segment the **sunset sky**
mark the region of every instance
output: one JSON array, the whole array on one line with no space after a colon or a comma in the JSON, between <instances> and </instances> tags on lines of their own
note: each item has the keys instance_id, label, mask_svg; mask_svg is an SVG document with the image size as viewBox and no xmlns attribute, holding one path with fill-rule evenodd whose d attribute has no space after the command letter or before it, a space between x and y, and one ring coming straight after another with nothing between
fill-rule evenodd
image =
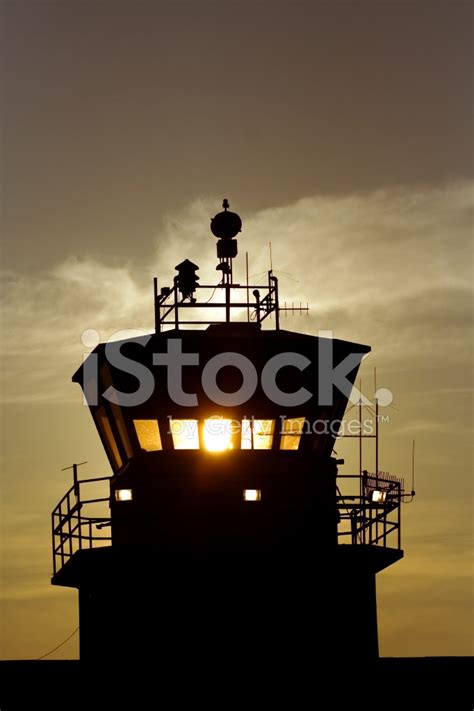
<instances>
[{"instance_id":1,"label":"sunset sky","mask_svg":"<svg viewBox=\"0 0 474 711\"><path fill-rule=\"evenodd\" d=\"M416 499L402 510L405 559L378 576L379 633L382 656L461 655L472 654L472 533L473 317L472 2L458 0L2 0L2 249L1 570L1 658L37 658L64 640L78 624L77 592L52 587L50 512L72 482L64 467L84 459L83 478L112 474L79 389L70 380L87 350L81 342L82 331L95 328L103 341L120 328L153 329L152 276L171 282L175 265L187 257L199 265L203 280L216 282L214 242L208 224L226 196L243 220L236 280L244 279L246 250L252 275L268 270L270 241L283 300L310 303L309 316L286 317L282 327L314 334L330 328L336 337L370 345L373 351L362 366L362 383L371 396L376 365L378 387L390 388L395 398L381 433L380 469L410 480L412 439L416 440ZM335 446L348 474L357 468L357 446L349 439ZM78 635L49 658L78 658ZM366 468L374 467L371 449L367 446Z\"/></svg>"}]
</instances>

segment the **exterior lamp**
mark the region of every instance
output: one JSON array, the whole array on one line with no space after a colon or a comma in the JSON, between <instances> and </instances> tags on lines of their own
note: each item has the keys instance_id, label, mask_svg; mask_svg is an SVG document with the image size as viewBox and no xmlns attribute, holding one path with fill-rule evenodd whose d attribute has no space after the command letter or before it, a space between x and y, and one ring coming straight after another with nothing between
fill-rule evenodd
<instances>
[{"instance_id":1,"label":"exterior lamp","mask_svg":"<svg viewBox=\"0 0 474 711\"><path fill-rule=\"evenodd\" d=\"M245 489L243 492L243 497L244 501L260 501L261 499L261 490L255 489Z\"/></svg>"},{"instance_id":2,"label":"exterior lamp","mask_svg":"<svg viewBox=\"0 0 474 711\"><path fill-rule=\"evenodd\" d=\"M115 500L119 502L127 501L131 501L133 499L132 490L130 489L117 489L115 492Z\"/></svg>"}]
</instances>

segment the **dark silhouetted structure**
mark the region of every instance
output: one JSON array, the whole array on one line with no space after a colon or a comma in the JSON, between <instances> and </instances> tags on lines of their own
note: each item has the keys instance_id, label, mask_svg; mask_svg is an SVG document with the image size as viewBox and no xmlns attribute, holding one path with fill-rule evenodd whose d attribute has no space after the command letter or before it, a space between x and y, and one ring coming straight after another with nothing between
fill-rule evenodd
<instances>
[{"instance_id":1,"label":"dark silhouetted structure","mask_svg":"<svg viewBox=\"0 0 474 711\"><path fill-rule=\"evenodd\" d=\"M72 379L81 385L114 474L108 479L78 480L76 468L74 484L52 513L54 572L52 584L79 589L81 661L99 665L106 659L118 667L147 662L199 666L208 670L238 665L257 675L260 664L296 663L309 653L334 665L344 660L372 660L378 657L375 575L402 557L399 515L404 486L396 478L362 472L347 476L338 475L338 461L331 454L349 395L322 379L321 354L331 351L331 373L349 357L352 364L346 377L352 385L368 346L281 330L277 278L270 270L267 285L234 284L231 270L242 220L225 207L211 222L222 277L218 285L198 285L197 266L187 260L178 266L172 287L154 288L156 332L151 336L121 341L113 352L106 343L96 347ZM109 487L103 496L95 492L102 483ZM143 384L143 395L137 396L138 384ZM177 381L177 363L183 380Z\"/></svg>"}]
</instances>

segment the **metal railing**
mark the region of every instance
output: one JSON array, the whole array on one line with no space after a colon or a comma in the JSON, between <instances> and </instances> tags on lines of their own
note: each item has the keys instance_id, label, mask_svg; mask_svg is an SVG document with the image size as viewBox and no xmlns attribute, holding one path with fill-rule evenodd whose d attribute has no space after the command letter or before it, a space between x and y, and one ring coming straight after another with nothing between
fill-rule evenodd
<instances>
[{"instance_id":1,"label":"metal railing","mask_svg":"<svg viewBox=\"0 0 474 711\"><path fill-rule=\"evenodd\" d=\"M224 275L222 281L217 284L203 284L197 285L192 299L183 298L180 293L177 276L174 280L173 287L165 288L158 292L158 280L154 278L155 322L155 329L158 334L164 327L172 325L177 329L181 326L192 325L206 325L231 322L231 315L235 315L237 323L246 313L246 322L254 321L259 324L274 312L276 329L279 330L279 313L290 311L294 313L296 308L279 307L278 292L278 280L271 270L268 273L268 281L266 285L247 284L243 285L232 283L231 273ZM222 289L224 293L224 299L212 300L216 291L219 295ZM308 306L304 307L299 306L296 310L301 313L308 311ZM203 309L205 314L212 308L212 318L204 318ZM225 319L215 316L216 312L221 314L225 311ZM250 292L254 300L250 301ZM232 302L232 296L238 300ZM260 289L264 293L261 297Z\"/></svg>"},{"instance_id":2,"label":"metal railing","mask_svg":"<svg viewBox=\"0 0 474 711\"><path fill-rule=\"evenodd\" d=\"M337 531L339 539L350 538L350 544L377 545L401 549L401 505L403 494L403 482L393 477L365 473L361 475L338 475L338 482L352 480L348 486L359 483L359 493L343 494L338 486L337 491L337 504L341 529ZM374 491L379 493L380 501L374 500Z\"/></svg>"},{"instance_id":3,"label":"metal railing","mask_svg":"<svg viewBox=\"0 0 474 711\"><path fill-rule=\"evenodd\" d=\"M339 519L338 539L343 543L345 538L349 538L352 545L379 545L383 547L401 548L401 503L403 495L403 483L394 477L365 475L338 475L337 504ZM52 513L53 575L57 573L78 550L110 545L112 537L104 531L110 527L110 516L85 515L84 511L90 512L94 505L110 506L109 477L102 477L77 481L62 498ZM86 487L90 492L93 484L107 482L107 496L83 497L82 492ZM381 492L384 500L379 502L373 500L373 491ZM348 484L349 493L342 493L340 487ZM353 492L358 488L358 493Z\"/></svg>"},{"instance_id":4,"label":"metal railing","mask_svg":"<svg viewBox=\"0 0 474 711\"><path fill-rule=\"evenodd\" d=\"M90 513L95 505L110 505L109 483L111 477L101 477L78 481L70 488L60 501L52 513L53 576L57 573L78 550L109 545L112 539L111 534L107 535L103 530L109 527L111 521L110 516L104 516L84 515L84 509ZM92 485L98 482L107 482L107 495L93 498L82 496L83 489L92 490Z\"/></svg>"}]
</instances>

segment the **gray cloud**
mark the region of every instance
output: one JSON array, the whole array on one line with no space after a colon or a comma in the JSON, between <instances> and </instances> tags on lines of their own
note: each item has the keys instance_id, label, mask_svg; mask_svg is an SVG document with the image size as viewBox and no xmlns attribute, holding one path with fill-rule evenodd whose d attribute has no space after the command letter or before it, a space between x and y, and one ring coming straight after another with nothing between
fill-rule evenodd
<instances>
[{"instance_id":1,"label":"gray cloud","mask_svg":"<svg viewBox=\"0 0 474 711\"><path fill-rule=\"evenodd\" d=\"M423 359L429 353L431 359L454 363L467 356L472 343L467 333L472 315L471 243L472 183L460 183L427 190L388 190L345 197L307 197L289 205L267 209L244 218L244 227L239 241L240 257L236 264L236 279L244 282L244 251L250 253L250 270L253 274L266 271L269 261L268 241L272 242L274 271L280 275L282 299L290 302L311 302L309 319L283 318L283 327L316 333L319 328L333 328L336 337L370 343L387 367L408 358ZM46 271L30 277L12 271L3 273L2 285L3 311L3 399L8 402L48 401L74 398L68 380L86 350L79 339L85 328L95 328L104 340L121 328L152 330L151 277L156 274L163 278L162 285L171 281L175 264L187 257L201 265L201 282L216 283L214 241L208 230L209 218L215 211L215 201L198 198L176 217L166 219L156 238L156 258L150 266L130 263L117 267L77 254Z\"/></svg>"}]
</instances>

